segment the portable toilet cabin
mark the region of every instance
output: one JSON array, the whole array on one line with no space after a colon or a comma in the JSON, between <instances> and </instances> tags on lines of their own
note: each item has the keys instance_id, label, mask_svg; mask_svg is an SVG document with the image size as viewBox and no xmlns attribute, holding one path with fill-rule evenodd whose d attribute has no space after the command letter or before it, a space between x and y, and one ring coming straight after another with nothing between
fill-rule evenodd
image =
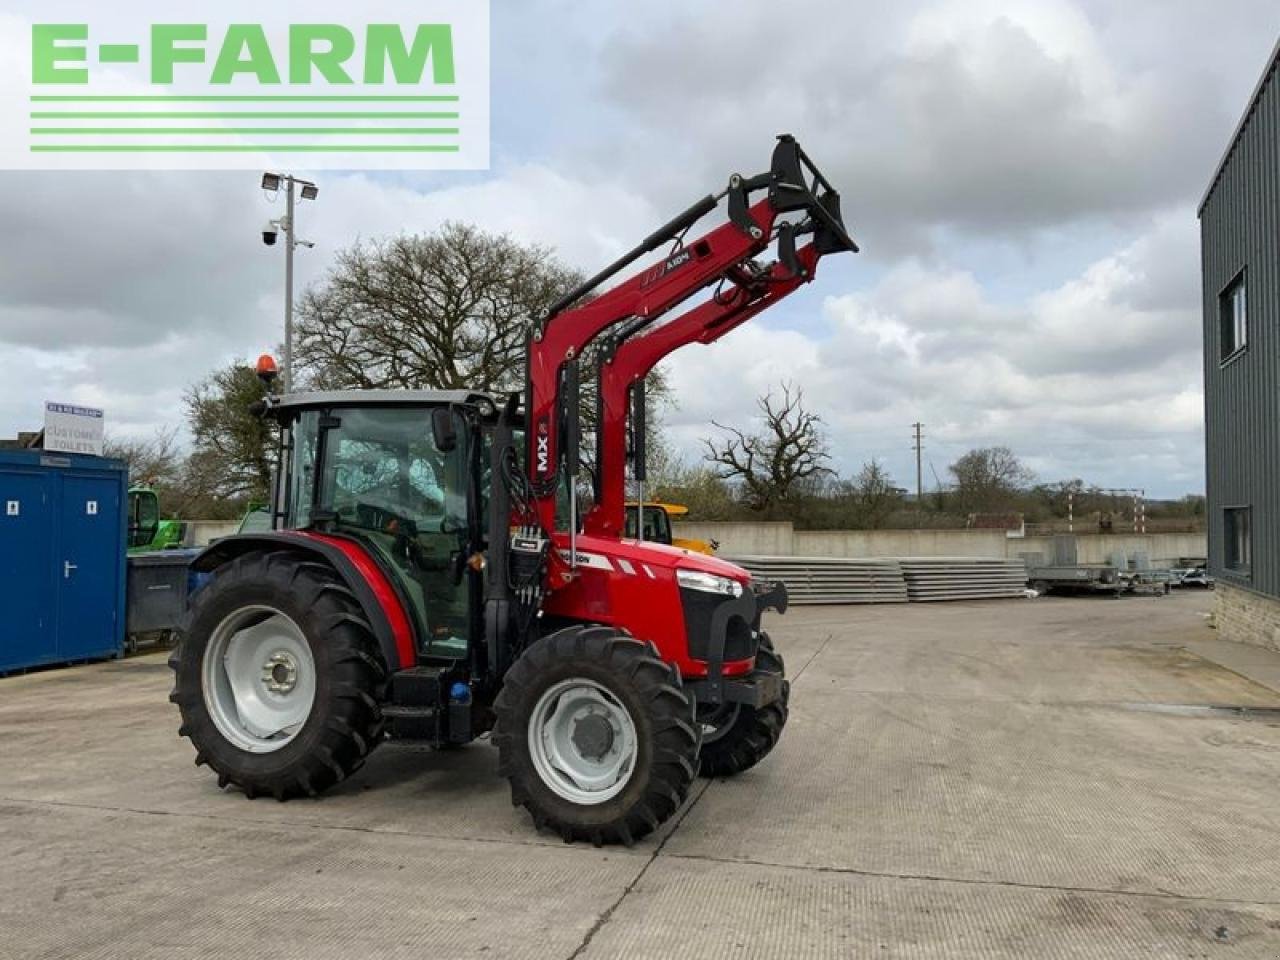
<instances>
[{"instance_id":1,"label":"portable toilet cabin","mask_svg":"<svg viewBox=\"0 0 1280 960\"><path fill-rule=\"evenodd\" d=\"M127 468L123 462L93 456L26 449L0 451L0 674L35 666L116 657L122 654L125 614Z\"/></svg>"}]
</instances>

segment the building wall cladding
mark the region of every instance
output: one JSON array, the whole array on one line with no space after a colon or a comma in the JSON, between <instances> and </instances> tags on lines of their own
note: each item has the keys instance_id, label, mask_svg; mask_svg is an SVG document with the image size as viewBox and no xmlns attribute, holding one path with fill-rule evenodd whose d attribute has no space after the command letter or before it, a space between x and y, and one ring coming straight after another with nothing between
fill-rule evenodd
<instances>
[{"instance_id":1,"label":"building wall cladding","mask_svg":"<svg viewBox=\"0 0 1280 960\"><path fill-rule=\"evenodd\" d=\"M1280 443L1280 82L1277 78L1278 47L1200 210L1202 255L1209 560L1211 572L1224 584L1235 584L1266 596L1280 597ZM1220 295L1242 271L1246 271L1247 345L1240 353L1223 363L1219 326ZM1224 507L1251 507L1252 566L1248 576L1224 569Z\"/></svg>"},{"instance_id":2,"label":"building wall cladding","mask_svg":"<svg viewBox=\"0 0 1280 960\"><path fill-rule=\"evenodd\" d=\"M1280 652L1280 600L1220 582L1215 592L1215 624L1224 639L1255 645Z\"/></svg>"}]
</instances>

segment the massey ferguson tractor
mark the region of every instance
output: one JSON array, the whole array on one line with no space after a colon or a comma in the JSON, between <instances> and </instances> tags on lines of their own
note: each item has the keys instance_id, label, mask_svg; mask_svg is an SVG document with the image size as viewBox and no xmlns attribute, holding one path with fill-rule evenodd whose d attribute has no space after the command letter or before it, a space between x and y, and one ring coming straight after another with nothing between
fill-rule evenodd
<instances>
[{"instance_id":1,"label":"massey ferguson tractor","mask_svg":"<svg viewBox=\"0 0 1280 960\"><path fill-rule=\"evenodd\" d=\"M222 786L235 785L249 797L315 795L352 774L387 737L447 747L490 734L514 802L567 840L629 843L654 830L680 808L696 775L733 775L756 765L775 745L786 721L789 689L782 659L761 627L762 612L787 608L784 586L753 582L747 571L717 558L623 537L627 455L638 482L644 482L643 378L661 358L687 343L710 343L811 280L822 255L858 249L843 226L838 195L791 136L782 136L766 173L733 177L719 196L708 195L558 303L529 335L525 392L505 397L470 391L345 391L268 397L260 411L282 427L270 530L220 539L193 562L207 583L194 594L172 665L181 728ZM579 516L580 366L584 352L598 337L600 410L594 505ZM669 254L634 277L590 298L607 281L643 256L669 243ZM685 235L724 200L728 219L694 240Z\"/></svg>"}]
</instances>

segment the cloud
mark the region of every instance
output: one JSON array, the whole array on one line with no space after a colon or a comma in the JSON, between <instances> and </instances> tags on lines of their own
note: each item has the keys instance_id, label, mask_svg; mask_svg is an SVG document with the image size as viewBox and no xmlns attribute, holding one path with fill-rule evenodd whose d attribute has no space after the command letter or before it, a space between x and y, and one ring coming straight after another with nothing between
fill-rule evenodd
<instances>
[{"instance_id":1,"label":"cloud","mask_svg":"<svg viewBox=\"0 0 1280 960\"><path fill-rule=\"evenodd\" d=\"M1178 204L1202 188L1242 104L1223 98L1221 78L1185 49L1146 50L1138 63L1121 61L1109 50L1115 39L1068 0L957 0L877 8L873 18L864 4L793 3L782 18L773 2L742 0L727 17L719 6L684 5L620 31L606 66L606 92L629 121L626 160L657 167L678 182L721 175L746 163L764 168L769 137L782 129L795 133L844 192L846 212L872 258L922 253L941 226L1009 238L1054 225L1124 217ZM1165 11L1135 6L1128 30L1156 29ZM1255 39L1257 20L1238 23L1237 41ZM1197 20L1221 19L1216 10L1183 11ZM1280 25L1274 9L1265 15L1272 28ZM1258 41L1256 62L1265 55L1265 43Z\"/></svg>"},{"instance_id":2,"label":"cloud","mask_svg":"<svg viewBox=\"0 0 1280 960\"><path fill-rule=\"evenodd\" d=\"M1088 266L1078 277L1015 304L993 303L976 277L956 269L931 269L911 260L893 269L869 290L828 297L822 310L826 328L816 334L748 326L709 348L684 350L666 362L671 384L681 406L670 417L681 452L690 460L701 456L700 439L714 432L710 418L744 427L753 422L755 398L786 379L804 388L808 407L824 416L838 468L847 475L872 456L886 461L899 480L913 472L906 437L915 420L927 423L929 457L940 474L962 452L975 446L1009 445L1047 480L1076 476L1109 485L1143 484L1171 496L1199 486L1203 459L1199 316L1194 303L1166 302L1151 287L1162 282L1171 249L1184 269L1194 269L1194 228L1189 210L1153 223L1148 232L1125 248Z\"/></svg>"},{"instance_id":3,"label":"cloud","mask_svg":"<svg viewBox=\"0 0 1280 960\"><path fill-rule=\"evenodd\" d=\"M656 0L645 11L581 10L562 0L535 0L516 15L494 13L495 170L487 174L321 174L321 197L299 211L300 233L318 245L298 255L299 286L318 280L337 251L361 238L427 230L453 218L554 247L567 262L591 273L734 171L764 169L774 133L794 131L843 193L846 214L865 253L825 263L815 284L712 348L690 347L668 363L680 405L668 418L674 440L692 457L711 419L744 424L758 395L785 378L798 382L828 423L841 467L851 471L872 455L886 461L900 480L913 474L908 425L924 420L928 457L939 471L971 445L1010 444L1045 478L1073 476L1176 493L1201 488L1199 278L1193 209L1280 26L1274 2L1234 0L1230 12L1194 1L942 0L886 5L810 0L734 3ZM281 209L265 202L252 172L242 174L0 174L0 435L38 424L44 398L105 405L110 430L132 436L180 423L186 385L235 356L251 357L282 340L282 249L262 246L258 230Z\"/></svg>"},{"instance_id":4,"label":"cloud","mask_svg":"<svg viewBox=\"0 0 1280 960\"><path fill-rule=\"evenodd\" d=\"M0 182L0 336L0 354L13 373L0 387L0 434L37 425L46 398L107 406L109 430L132 437L181 423L185 387L224 362L274 349L283 339L283 246L265 247L259 238L263 223L282 214L282 200L267 202L253 174L86 173L82 174L1 173ZM463 220L531 242L551 246L570 264L591 270L619 253L650 229L658 214L640 196L618 184L583 182L537 164L520 164L484 181L428 191L363 175L322 174L320 199L298 208L299 234L317 245L297 252L298 288L320 279L337 250L364 239L403 232L429 232L448 219Z\"/></svg>"}]
</instances>

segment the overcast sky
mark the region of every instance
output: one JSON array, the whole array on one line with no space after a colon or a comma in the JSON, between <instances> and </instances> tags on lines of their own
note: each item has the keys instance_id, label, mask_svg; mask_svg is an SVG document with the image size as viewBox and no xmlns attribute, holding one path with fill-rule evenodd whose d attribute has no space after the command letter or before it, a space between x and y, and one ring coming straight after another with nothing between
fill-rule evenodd
<instances>
[{"instance_id":1,"label":"overcast sky","mask_svg":"<svg viewBox=\"0 0 1280 960\"><path fill-rule=\"evenodd\" d=\"M317 245L298 254L302 284L320 278L336 251L359 238L432 229L445 219L462 219L557 248L567 262L591 272L734 172L765 170L775 133L792 131L842 192L846 220L864 252L825 260L813 285L713 347L689 347L666 364L680 405L666 417L673 438L692 463L711 419L748 426L755 396L790 378L826 422L837 467L849 473L874 456L906 487L915 483L909 425L925 422L927 483L970 446L1007 444L1044 480L1071 478L1172 496L1203 490L1200 292L1196 206L1280 31L1280 9L1273 0L1176 0L875 3L756 0L620 3L616 14L566 0L493 4L493 168L485 174L320 174L321 198L301 211L301 233ZM181 422L183 388L222 362L264 352L281 339L283 251L260 244L260 227L280 210L263 197L254 174L0 174L0 436L39 426L44 399L103 406L110 433L139 437Z\"/></svg>"}]
</instances>

